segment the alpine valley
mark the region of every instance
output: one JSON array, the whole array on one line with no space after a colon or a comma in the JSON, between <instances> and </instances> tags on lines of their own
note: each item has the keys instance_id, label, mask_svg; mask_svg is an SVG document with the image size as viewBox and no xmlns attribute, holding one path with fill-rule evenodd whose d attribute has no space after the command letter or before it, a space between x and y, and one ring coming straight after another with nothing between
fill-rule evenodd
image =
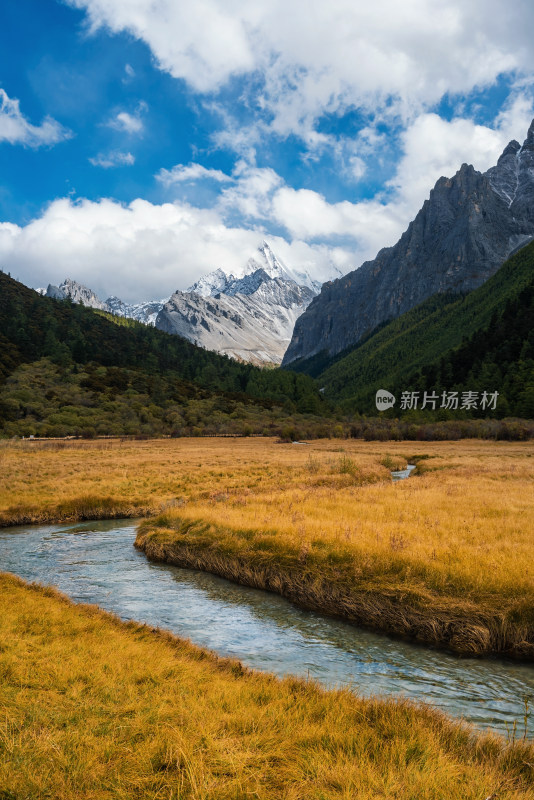
<instances>
[{"instance_id":1,"label":"alpine valley","mask_svg":"<svg viewBox=\"0 0 534 800\"><path fill-rule=\"evenodd\" d=\"M230 274L219 268L198 280L186 291L176 291L169 299L129 305L114 296L102 302L91 290L69 279L40 293L56 299L67 298L125 323L128 317L234 360L258 366L279 366L312 377L330 409L350 415L377 414L373 396L380 389L391 390L397 396L405 390L428 392L452 390L500 393L495 416L534 417L534 119L522 145L515 140L508 144L495 166L483 173L464 163L453 178L439 178L431 194L396 245L381 250L373 261L320 287L307 273L297 272L284 265L265 241L243 267ZM440 411L437 419L450 420L452 415ZM472 410L460 417L486 416ZM315 399L300 405L318 408ZM404 414L400 408L382 415Z\"/></svg>"}]
</instances>

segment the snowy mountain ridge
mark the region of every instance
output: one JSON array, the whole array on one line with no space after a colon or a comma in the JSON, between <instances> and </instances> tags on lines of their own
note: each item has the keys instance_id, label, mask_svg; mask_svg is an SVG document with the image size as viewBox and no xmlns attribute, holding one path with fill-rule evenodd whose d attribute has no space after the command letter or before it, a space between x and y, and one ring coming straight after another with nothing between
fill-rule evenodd
<instances>
[{"instance_id":1,"label":"snowy mountain ridge","mask_svg":"<svg viewBox=\"0 0 534 800\"><path fill-rule=\"evenodd\" d=\"M258 281L254 276L260 271L264 273L267 279L279 279L293 282L301 286L305 286L315 293L319 293L322 283L311 278L308 272L301 272L288 268L281 259L277 257L265 239L254 256L249 258L243 268L235 275L231 273L226 273L220 268L203 277L189 288L186 292L198 294L204 297L215 296L219 294L234 295L238 293L245 294L252 294L258 287ZM341 272L332 266L329 279L341 276Z\"/></svg>"},{"instance_id":2,"label":"snowy mountain ridge","mask_svg":"<svg viewBox=\"0 0 534 800\"><path fill-rule=\"evenodd\" d=\"M49 284L47 289L37 289L40 294L60 300L69 299L75 303L81 302L84 306L114 314L121 317L130 318L145 324L154 326L157 315L167 300L141 302L134 304L129 304L114 296L110 296L107 300L103 301L89 288L77 282L67 278L58 286Z\"/></svg>"},{"instance_id":3,"label":"snowy mountain ridge","mask_svg":"<svg viewBox=\"0 0 534 800\"><path fill-rule=\"evenodd\" d=\"M253 257L249 258L243 268L236 270L237 275L218 269L201 278L185 292L178 290L167 300L156 300L130 304L113 295L103 302L91 289L68 278L58 286L51 285L39 292L55 299L66 299L119 316L132 319L184 337L205 348L258 364L280 364L297 320L320 289L321 284L311 278L310 274L295 271L287 267L264 241Z\"/></svg>"}]
</instances>

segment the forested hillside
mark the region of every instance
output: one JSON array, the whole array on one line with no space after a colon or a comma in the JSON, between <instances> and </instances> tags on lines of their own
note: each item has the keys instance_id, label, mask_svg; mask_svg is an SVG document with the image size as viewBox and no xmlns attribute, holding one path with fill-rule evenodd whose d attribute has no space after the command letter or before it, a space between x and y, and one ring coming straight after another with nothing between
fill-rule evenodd
<instances>
[{"instance_id":1,"label":"forested hillside","mask_svg":"<svg viewBox=\"0 0 534 800\"><path fill-rule=\"evenodd\" d=\"M327 397L342 404L345 409L365 413L375 413L374 397L377 389L387 389L398 396L408 390L461 390L499 391L498 415L534 416L534 408L530 399L534 382L533 318L532 301L534 286L534 242L513 256L483 286L464 296L436 295L403 316L383 326L347 354L328 360L319 355L309 361L294 365L297 369L314 374Z\"/></svg>"},{"instance_id":2,"label":"forested hillside","mask_svg":"<svg viewBox=\"0 0 534 800\"><path fill-rule=\"evenodd\" d=\"M65 301L43 297L0 272L0 434L91 435L107 433L156 435L213 432L273 432L296 424L293 415L305 415L299 422L301 430L315 433L326 406L310 377L281 370L262 370L204 350L177 336L167 334L133 321L114 317Z\"/></svg>"},{"instance_id":3,"label":"forested hillside","mask_svg":"<svg viewBox=\"0 0 534 800\"><path fill-rule=\"evenodd\" d=\"M407 382L411 389L423 391L443 390L453 385L463 391L483 392L489 390L499 390L498 410L501 416L513 414L525 418L534 418L534 279L516 298L508 300L503 310L494 312L488 326L480 329L463 341L460 347L449 351L437 362L421 369L408 377ZM402 390L399 382L395 390Z\"/></svg>"},{"instance_id":4,"label":"forested hillside","mask_svg":"<svg viewBox=\"0 0 534 800\"><path fill-rule=\"evenodd\" d=\"M475 435L518 439L531 434L506 423L497 428L446 427L451 423L487 415L486 409L420 409L400 409L402 392L438 393L445 391L499 392L499 400L489 416L501 419L509 416L534 417L534 244L510 259L486 285L466 296L437 295L399 319L382 326L362 344L322 369L319 356L299 366L319 374L315 383L309 375L283 370L262 370L199 348L182 338L64 301L43 298L0 272L0 436L26 435L50 436L153 435L254 434L281 435L287 439L351 435L369 438L444 438ZM360 419L361 414L377 417L374 394L378 388L390 390L398 400L395 408L380 415L385 425L388 417L405 417L408 428L385 427L378 421Z\"/></svg>"}]
</instances>

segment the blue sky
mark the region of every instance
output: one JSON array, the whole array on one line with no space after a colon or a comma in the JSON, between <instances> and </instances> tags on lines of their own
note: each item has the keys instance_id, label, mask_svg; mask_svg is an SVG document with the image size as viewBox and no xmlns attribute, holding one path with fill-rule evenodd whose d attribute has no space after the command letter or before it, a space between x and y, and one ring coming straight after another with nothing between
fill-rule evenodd
<instances>
[{"instance_id":1,"label":"blue sky","mask_svg":"<svg viewBox=\"0 0 534 800\"><path fill-rule=\"evenodd\" d=\"M529 0L453 0L378 0L371 6L358 0L248 0L199 0L194 5L170 0L19 0L3 3L0 12L0 266L33 287L69 277L88 284L102 295L116 294L128 300L168 296L217 266L237 272L265 237L287 264L322 278L354 268L397 240L439 176L453 174L464 160L487 170L511 138L523 139L534 113L534 8Z\"/></svg>"}]
</instances>

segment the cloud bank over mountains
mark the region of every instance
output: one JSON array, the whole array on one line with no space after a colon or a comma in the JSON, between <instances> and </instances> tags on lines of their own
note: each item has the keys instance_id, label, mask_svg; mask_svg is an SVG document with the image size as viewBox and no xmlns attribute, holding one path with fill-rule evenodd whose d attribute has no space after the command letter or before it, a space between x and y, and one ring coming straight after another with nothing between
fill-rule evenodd
<instances>
[{"instance_id":1,"label":"cloud bank over mountains","mask_svg":"<svg viewBox=\"0 0 534 800\"><path fill-rule=\"evenodd\" d=\"M511 137L510 128L526 130L531 109L522 105L503 117L501 127L494 130L459 119L449 123L432 114L419 117L404 135L405 149L392 185L390 200L330 203L317 191L288 187L274 171L240 164L232 175L206 169L198 164L178 165L155 176L170 190L179 183L212 181L223 188L211 208L200 208L179 200L155 204L140 198L127 205L106 198L98 201L62 199L54 201L39 218L24 226L0 222L0 264L8 265L14 275L21 273L35 286L61 280L67 273L94 287L97 292L122 295L130 301L167 294L178 288L183 289L217 266L230 272L256 249L265 232L276 229L278 235L270 234L274 249L289 264L321 280L333 264L344 273L375 256L380 248L394 243L425 199L430 188L441 175L452 175L473 152L479 152L474 167L484 171L494 163ZM253 223L248 227L229 222L233 218Z\"/></svg>"},{"instance_id":2,"label":"cloud bank over mountains","mask_svg":"<svg viewBox=\"0 0 534 800\"><path fill-rule=\"evenodd\" d=\"M223 225L217 212L170 203L155 205L140 199L125 206L108 199L97 202L62 199L52 203L40 218L23 227L7 223L0 223L0 264L8 265L14 278L25 276L35 287L61 281L66 274L91 287L99 296L117 295L129 302L171 294L177 288L184 289L216 266L234 273L244 259L253 254L261 241L257 231ZM311 246L304 242L288 242L282 238L270 236L273 247L288 264L310 269L313 276L327 271L337 252L321 245Z\"/></svg>"},{"instance_id":3,"label":"cloud bank over mountains","mask_svg":"<svg viewBox=\"0 0 534 800\"><path fill-rule=\"evenodd\" d=\"M175 83L201 123L209 120L208 145L198 146L193 127L176 128L177 141L188 139L190 158L160 161L157 167L141 148L159 146L154 95L102 108L98 130L113 137L82 156L118 193L55 195L34 218L0 223L0 265L34 287L69 275L103 293L117 293L131 301L168 294L218 267L232 271L267 235L284 261L321 279L331 263L346 273L397 240L440 176L454 174L465 160L482 171L493 165L510 139L522 137L534 114L534 7L529 0L405 0L379 0L371 5L360 0L305 1L251 0L245 4L226 0L178 3L173 0L66 0L85 27L85 41L105 36L111 49L125 35L149 49L156 71ZM45 149L82 135L49 115L36 125L16 96L0 89L0 144ZM121 66L121 84L135 86L142 69L129 60ZM123 200L131 173L145 171L143 190Z\"/></svg>"}]
</instances>

